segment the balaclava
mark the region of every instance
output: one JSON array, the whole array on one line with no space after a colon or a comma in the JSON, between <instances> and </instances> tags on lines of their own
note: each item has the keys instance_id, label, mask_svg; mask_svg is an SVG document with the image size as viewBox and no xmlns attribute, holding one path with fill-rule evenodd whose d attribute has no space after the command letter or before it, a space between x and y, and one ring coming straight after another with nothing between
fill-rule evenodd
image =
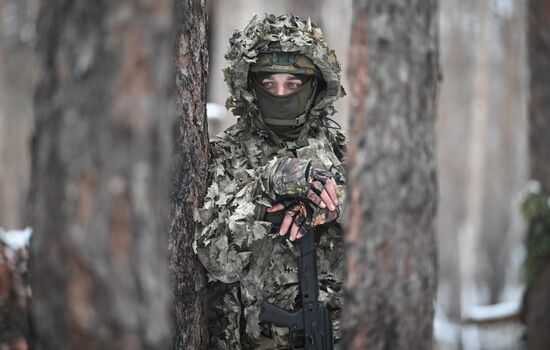
<instances>
[{"instance_id":1,"label":"balaclava","mask_svg":"<svg viewBox=\"0 0 550 350\"><path fill-rule=\"evenodd\" d=\"M285 140L291 140L297 138L306 119L316 94L318 85L322 75L310 59L303 55L293 52L272 52L260 54L257 62L250 67L250 83L254 91L263 122L280 137ZM273 94L262 86L261 81L263 77L279 73L291 74L303 81L302 86L287 95L281 96Z\"/></svg>"}]
</instances>

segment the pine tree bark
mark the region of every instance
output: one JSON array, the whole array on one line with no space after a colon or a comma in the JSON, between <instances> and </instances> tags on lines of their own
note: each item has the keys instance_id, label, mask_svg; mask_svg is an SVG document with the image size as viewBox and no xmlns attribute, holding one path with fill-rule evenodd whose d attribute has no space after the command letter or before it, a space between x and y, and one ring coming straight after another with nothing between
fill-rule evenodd
<instances>
[{"instance_id":1,"label":"pine tree bark","mask_svg":"<svg viewBox=\"0 0 550 350\"><path fill-rule=\"evenodd\" d=\"M31 221L34 231L30 249L30 272L33 295L32 312L36 349L167 349L171 343L170 293L168 260L169 200L170 171L173 159L172 129L175 123L173 58L174 28L174 2L168 1L124 0L120 1L56 0L41 3L37 30L38 56L42 75L35 93L36 131L32 141Z\"/></svg>"},{"instance_id":2,"label":"pine tree bark","mask_svg":"<svg viewBox=\"0 0 550 350\"><path fill-rule=\"evenodd\" d=\"M207 14L205 2L200 0L185 0L180 2L180 7L177 11L179 18L179 38L177 48L177 113L179 117L176 151L176 166L172 194L172 221L170 230L171 268L173 275L173 288L175 299L175 314L176 332L174 342L176 350L206 349L208 344L206 316L206 276L205 271L192 249L195 226L193 218L193 209L202 206L206 193L208 174L208 132L206 114L206 87L208 63L207 38Z\"/></svg>"},{"instance_id":3,"label":"pine tree bark","mask_svg":"<svg viewBox=\"0 0 550 350\"><path fill-rule=\"evenodd\" d=\"M531 178L537 180L541 185L541 192L550 195L550 89L550 77L550 0L529 0L527 12L528 18L528 49L530 76L529 127L530 167ZM549 349L550 343L550 300L550 261L547 257L534 280L528 287L524 307L526 312L527 338L528 348L535 350Z\"/></svg>"},{"instance_id":4,"label":"pine tree bark","mask_svg":"<svg viewBox=\"0 0 550 350\"><path fill-rule=\"evenodd\" d=\"M342 321L344 349L432 349L432 336L433 303L436 290L436 257L434 219L437 203L434 131L438 74L438 50L437 1L355 0L353 4L352 45L350 60L352 109L350 124L348 195L347 265L346 298Z\"/></svg>"}]
</instances>

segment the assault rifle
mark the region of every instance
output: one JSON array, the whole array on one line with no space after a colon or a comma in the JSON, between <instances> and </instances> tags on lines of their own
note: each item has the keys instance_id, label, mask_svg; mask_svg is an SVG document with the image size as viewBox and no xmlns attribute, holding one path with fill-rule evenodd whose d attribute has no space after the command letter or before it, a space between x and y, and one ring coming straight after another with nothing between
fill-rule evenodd
<instances>
[{"instance_id":1,"label":"assault rifle","mask_svg":"<svg viewBox=\"0 0 550 350\"><path fill-rule=\"evenodd\" d=\"M311 228L300 240L300 255L298 259L299 278L301 297L301 308L293 312L288 311L266 301L263 301L259 317L261 321L269 322L277 326L289 328L289 342L293 350L333 350L333 330L329 312L325 306L318 299L319 292L315 242L315 231Z\"/></svg>"}]
</instances>

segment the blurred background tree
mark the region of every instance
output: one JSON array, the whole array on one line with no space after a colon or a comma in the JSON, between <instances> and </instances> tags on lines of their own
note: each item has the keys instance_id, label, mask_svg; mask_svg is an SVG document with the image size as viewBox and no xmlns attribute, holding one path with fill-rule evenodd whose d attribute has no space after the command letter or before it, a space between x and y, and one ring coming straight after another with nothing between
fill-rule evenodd
<instances>
[{"instance_id":1,"label":"blurred background tree","mask_svg":"<svg viewBox=\"0 0 550 350\"><path fill-rule=\"evenodd\" d=\"M546 349L550 346L550 282L550 0L528 0L528 52L530 72L529 94L529 154L530 176L537 184L539 188L527 198L524 204L524 212L528 221L527 244L528 250L527 254L528 284L524 302L524 312L523 316L527 326L527 343L529 349L539 350Z\"/></svg>"},{"instance_id":2,"label":"blurred background tree","mask_svg":"<svg viewBox=\"0 0 550 350\"><path fill-rule=\"evenodd\" d=\"M0 177L0 225L7 229L17 229L26 224L23 218L25 214L30 174L30 145L29 141L33 126L32 98L37 68L33 45L35 41L35 22L39 4L39 0L1 0L0 5L1 14L0 39Z\"/></svg>"},{"instance_id":3,"label":"blurred background tree","mask_svg":"<svg viewBox=\"0 0 550 350\"><path fill-rule=\"evenodd\" d=\"M438 245L439 253L438 314L435 329L440 341L451 349L460 346L467 349L517 349L523 330L517 321L478 325L465 325L460 321L482 319L490 312L504 310L509 314L517 313L522 295L523 226L519 212L519 204L527 179L527 63L525 40L526 22L524 1L468 1L442 0L440 4L441 58L443 73L437 123L437 148L440 189L440 205L438 211ZM490 305L500 306L491 310Z\"/></svg>"},{"instance_id":4,"label":"blurred background tree","mask_svg":"<svg viewBox=\"0 0 550 350\"><path fill-rule=\"evenodd\" d=\"M173 154L173 130L175 125L174 92L174 73L175 13L174 2L58 0L42 2L37 23L37 56L40 72L34 99L34 131L32 145L31 193L29 203L30 224L35 228L30 246L30 277L32 292L31 308L34 349L168 349L172 341L171 304L167 248L168 244L169 189Z\"/></svg>"},{"instance_id":5,"label":"blurred background tree","mask_svg":"<svg viewBox=\"0 0 550 350\"><path fill-rule=\"evenodd\" d=\"M353 4L353 14L350 61L352 106L350 120L347 227L345 239L347 256L345 294L346 298L342 318L344 349L432 349L432 328L437 281L435 230L435 213L437 205L437 182L435 156L435 124L437 89L439 74L439 49L437 23L438 0L420 1L356 0Z\"/></svg>"}]
</instances>

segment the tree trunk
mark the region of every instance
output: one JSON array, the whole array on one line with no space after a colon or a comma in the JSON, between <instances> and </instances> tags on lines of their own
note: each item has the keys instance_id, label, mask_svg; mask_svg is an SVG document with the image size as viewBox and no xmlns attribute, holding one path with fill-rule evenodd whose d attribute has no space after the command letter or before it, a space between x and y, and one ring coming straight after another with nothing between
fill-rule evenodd
<instances>
[{"instance_id":1,"label":"tree trunk","mask_svg":"<svg viewBox=\"0 0 550 350\"><path fill-rule=\"evenodd\" d=\"M434 131L438 69L437 1L410 1L406 4L397 0L354 0L351 58L350 59L352 106L350 126L348 201L347 262L346 301L342 319L345 349L432 349L432 336L433 303L436 290L436 257L434 219L437 203Z\"/></svg>"},{"instance_id":2,"label":"tree trunk","mask_svg":"<svg viewBox=\"0 0 550 350\"><path fill-rule=\"evenodd\" d=\"M2 24L0 32L0 81L2 85L0 101L0 222L5 229L19 229L28 224L23 222L25 206L28 194L30 171L30 138L32 127L32 102L33 84L36 73L33 47L35 32L35 24L38 0L0 0L0 9L2 17Z\"/></svg>"},{"instance_id":3,"label":"tree trunk","mask_svg":"<svg viewBox=\"0 0 550 350\"><path fill-rule=\"evenodd\" d=\"M208 133L206 115L206 87L208 63L207 38L207 19L205 3L199 0L183 0L183 9L178 9L177 13L180 17L180 29L177 50L177 86L178 94L177 101L179 121L176 150L177 160L172 195L172 222L170 231L171 267L173 274L173 288L175 296L175 320L176 324L175 349L181 350L194 349L206 349L208 342L206 330L206 276L205 271L193 251L192 244L194 237L195 223L193 219L193 209L202 206L206 193L208 173Z\"/></svg>"},{"instance_id":4,"label":"tree trunk","mask_svg":"<svg viewBox=\"0 0 550 350\"><path fill-rule=\"evenodd\" d=\"M153 2L144 0L120 1L57 0L42 2L37 29L38 56L42 75L35 94L36 131L32 143L31 220L34 230L30 251L30 269L33 300L31 308L37 349L167 349L171 343L171 331L168 253L169 180L173 157L172 129L175 123L173 62L174 24L174 6L172 1Z\"/></svg>"},{"instance_id":5,"label":"tree trunk","mask_svg":"<svg viewBox=\"0 0 550 350\"><path fill-rule=\"evenodd\" d=\"M550 195L550 95L550 0L528 0L528 47L530 74L529 126L530 170L531 177L541 183L541 192L547 196ZM546 243L539 249L547 255L536 276L529 286L525 301L528 349L548 349L550 344L550 297L550 260L548 244ZM547 241L550 236L550 232L545 232L541 238Z\"/></svg>"},{"instance_id":6,"label":"tree trunk","mask_svg":"<svg viewBox=\"0 0 550 350\"><path fill-rule=\"evenodd\" d=\"M491 341L492 328L478 329L472 325L460 325L461 319L471 319L474 307L512 301L524 284L520 275L521 265L516 257L522 253L524 235L523 224L518 207L518 193L524 189L527 178L527 81L526 77L527 61L525 39L525 5L524 1L462 0L440 0L440 58L444 78L438 102L438 116L436 125L439 198L437 219L439 271L437 304L440 312L438 322L452 322L454 337L440 337L441 342L462 343L463 348L476 349ZM517 338L518 326L506 324L513 330L498 339L502 342Z\"/></svg>"},{"instance_id":7,"label":"tree trunk","mask_svg":"<svg viewBox=\"0 0 550 350\"><path fill-rule=\"evenodd\" d=\"M530 166L531 178L535 179L540 182L544 193L550 193L550 159L549 155L550 145L550 65L550 0L528 0L528 49L530 74L529 129Z\"/></svg>"}]
</instances>

